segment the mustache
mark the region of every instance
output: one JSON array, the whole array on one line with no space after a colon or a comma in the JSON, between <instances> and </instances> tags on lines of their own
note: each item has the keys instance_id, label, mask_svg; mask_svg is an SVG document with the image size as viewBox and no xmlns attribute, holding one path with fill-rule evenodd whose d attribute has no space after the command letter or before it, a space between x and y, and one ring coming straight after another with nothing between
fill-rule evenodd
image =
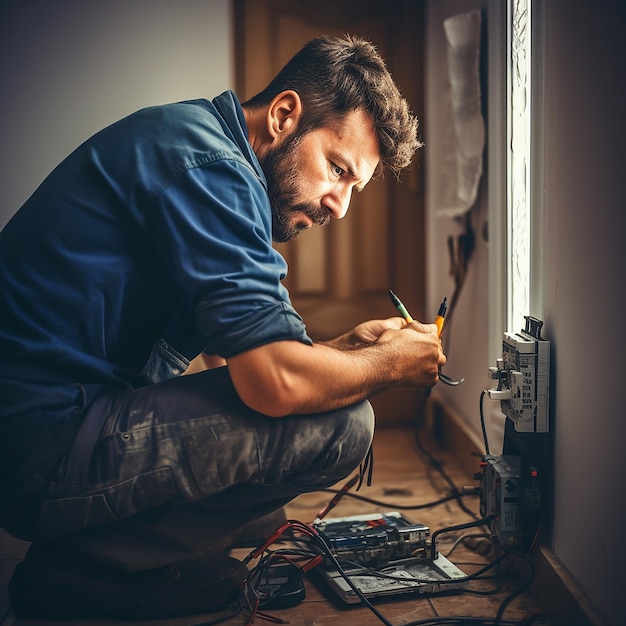
<instances>
[{"instance_id":1,"label":"mustache","mask_svg":"<svg viewBox=\"0 0 626 626\"><path fill-rule=\"evenodd\" d=\"M331 214L329 210L322 206L317 207L308 203L301 203L301 204L294 206L292 210L304 213L314 224L321 226L327 225L331 219Z\"/></svg>"}]
</instances>

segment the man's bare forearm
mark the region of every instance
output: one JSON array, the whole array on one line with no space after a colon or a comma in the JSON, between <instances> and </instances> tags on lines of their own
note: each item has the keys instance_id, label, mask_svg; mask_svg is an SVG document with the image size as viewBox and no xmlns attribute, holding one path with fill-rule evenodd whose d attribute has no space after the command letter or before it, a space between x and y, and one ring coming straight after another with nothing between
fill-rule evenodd
<instances>
[{"instance_id":1,"label":"man's bare forearm","mask_svg":"<svg viewBox=\"0 0 626 626\"><path fill-rule=\"evenodd\" d=\"M229 366L234 385L243 401L251 408L271 416L311 413L333 410L372 396L385 389L395 386L429 387L436 383L439 363L445 360L441 352L439 341L433 333L422 333L406 328L405 330L386 330L376 341L362 345L349 347L349 342L338 342L339 348L332 343L308 345L293 341L275 342L244 353L229 360Z\"/></svg>"}]
</instances>

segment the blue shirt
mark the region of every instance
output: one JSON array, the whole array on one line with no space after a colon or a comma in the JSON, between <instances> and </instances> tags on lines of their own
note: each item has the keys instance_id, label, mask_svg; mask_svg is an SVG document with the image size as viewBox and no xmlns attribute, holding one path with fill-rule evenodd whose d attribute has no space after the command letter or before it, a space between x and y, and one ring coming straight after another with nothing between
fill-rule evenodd
<instances>
[{"instance_id":1,"label":"blue shirt","mask_svg":"<svg viewBox=\"0 0 626 626\"><path fill-rule=\"evenodd\" d=\"M281 282L288 270L285 261L272 246L271 214L265 178L249 143L242 108L233 92L225 92L212 101L197 100L146 108L102 130L79 147L54 170L0 233L0 463L18 460L36 446L42 416L51 429L66 424L68 437L77 429L79 412L105 385L134 388L180 374L200 351L229 357L270 342L289 339L312 343Z\"/></svg>"}]
</instances>

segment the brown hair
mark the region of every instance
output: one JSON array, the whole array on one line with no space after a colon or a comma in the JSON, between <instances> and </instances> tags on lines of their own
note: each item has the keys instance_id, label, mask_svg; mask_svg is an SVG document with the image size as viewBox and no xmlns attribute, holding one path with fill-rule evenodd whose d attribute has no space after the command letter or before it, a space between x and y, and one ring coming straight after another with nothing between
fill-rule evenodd
<instances>
[{"instance_id":1,"label":"brown hair","mask_svg":"<svg viewBox=\"0 0 626 626\"><path fill-rule=\"evenodd\" d=\"M327 36L315 38L307 43L283 68L263 91L243 104L250 109L267 105L278 94L286 90L295 90L303 102L303 111L298 130L302 134L325 125L351 111L361 109L367 112L372 120L378 137L382 165L397 175L404 168L409 165L414 152L422 145L418 138L418 120L411 113L407 102L402 96L374 45L366 40L347 35L343 38Z\"/></svg>"}]
</instances>

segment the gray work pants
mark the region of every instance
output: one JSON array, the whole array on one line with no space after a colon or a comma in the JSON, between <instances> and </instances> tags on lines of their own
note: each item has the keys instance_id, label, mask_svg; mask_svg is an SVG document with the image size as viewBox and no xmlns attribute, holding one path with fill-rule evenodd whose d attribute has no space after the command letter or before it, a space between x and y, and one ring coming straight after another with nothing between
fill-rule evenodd
<instances>
[{"instance_id":1,"label":"gray work pants","mask_svg":"<svg viewBox=\"0 0 626 626\"><path fill-rule=\"evenodd\" d=\"M373 437L374 419L370 403L362 402L340 410L319 414L271 418L250 410L239 400L225 367L169 380L142 388L102 394L87 410L80 430L63 465L47 489L39 510L34 539L70 538L92 557L133 572L182 560L216 546L232 532L286 504L301 493L325 488L346 477L365 458Z\"/></svg>"}]
</instances>

